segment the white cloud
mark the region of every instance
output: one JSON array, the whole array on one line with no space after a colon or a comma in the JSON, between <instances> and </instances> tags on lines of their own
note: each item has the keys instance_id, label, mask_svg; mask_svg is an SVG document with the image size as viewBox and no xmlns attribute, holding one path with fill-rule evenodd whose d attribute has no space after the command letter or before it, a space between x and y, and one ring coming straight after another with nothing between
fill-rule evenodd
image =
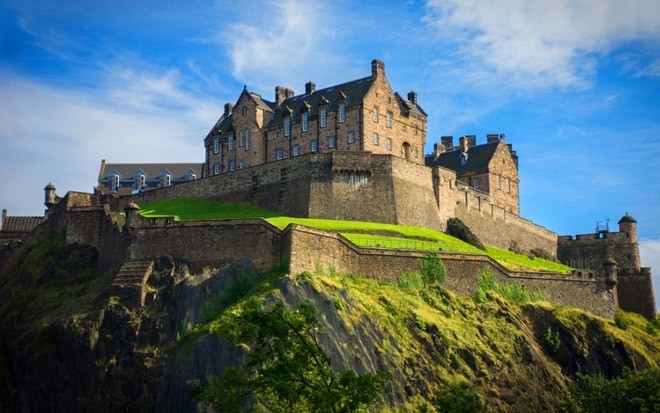
<instances>
[{"instance_id":1,"label":"white cloud","mask_svg":"<svg viewBox=\"0 0 660 413\"><path fill-rule=\"evenodd\" d=\"M660 309L660 239L641 239L639 243L642 265L645 267L652 267L652 274L654 289L656 304L656 310Z\"/></svg>"},{"instance_id":2,"label":"white cloud","mask_svg":"<svg viewBox=\"0 0 660 413\"><path fill-rule=\"evenodd\" d=\"M161 74L136 73L129 70L118 70L107 77L107 83L93 90L72 89L44 84L7 73L3 74L3 87L0 93L0 141L3 149L0 153L0 207L8 209L12 215L41 214L42 188L49 182L53 182L61 195L70 190L91 192L95 184L101 159L115 162L203 162L203 138L221 110L221 105L203 98L188 95L180 86L176 73L168 72Z\"/></svg>"},{"instance_id":3,"label":"white cloud","mask_svg":"<svg viewBox=\"0 0 660 413\"><path fill-rule=\"evenodd\" d=\"M341 68L347 67L340 53L335 53L337 41L339 35L335 27L339 25L334 20L333 9L321 2L305 2L298 0L261 2L253 7L246 6L247 10L259 9L259 13L252 12L248 15L239 16L238 21L221 30L219 37L228 49L227 53L231 62L233 76L262 90L272 90L276 84L296 88L302 87L301 80L312 74L319 80L325 80Z\"/></svg>"},{"instance_id":4,"label":"white cloud","mask_svg":"<svg viewBox=\"0 0 660 413\"><path fill-rule=\"evenodd\" d=\"M426 22L433 27L440 36L440 41L452 41L458 43L456 56L460 61L476 62L474 70L482 76L503 76L522 87L583 87L588 85L590 75L594 73L596 57L607 53L624 42L638 40L657 41L660 31L660 10L655 0L635 0L623 2L616 0L591 1L587 0L497 0L486 2L475 0L428 0Z\"/></svg>"}]
</instances>

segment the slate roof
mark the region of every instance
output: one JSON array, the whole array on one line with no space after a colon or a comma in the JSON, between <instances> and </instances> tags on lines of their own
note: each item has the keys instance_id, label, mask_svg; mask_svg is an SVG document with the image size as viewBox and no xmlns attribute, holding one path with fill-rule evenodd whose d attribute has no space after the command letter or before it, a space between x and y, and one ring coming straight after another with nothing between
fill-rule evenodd
<instances>
[{"instance_id":1,"label":"slate roof","mask_svg":"<svg viewBox=\"0 0 660 413\"><path fill-rule=\"evenodd\" d=\"M316 90L310 94L304 94L285 99L280 106L276 108L272 118L268 123L268 126L279 124L283 122L283 115L286 108L294 111L293 116L298 116L304 104L308 104L313 113L318 113L319 102L323 99L327 100L329 109L337 109L339 101L345 98L347 107L360 103L371 87L374 81L374 77L371 76Z\"/></svg>"},{"instance_id":2,"label":"slate roof","mask_svg":"<svg viewBox=\"0 0 660 413\"><path fill-rule=\"evenodd\" d=\"M395 95L399 103L402 107L405 112L414 113L426 117L428 116L426 112L417 104L413 103L407 99L404 98L396 92Z\"/></svg>"},{"instance_id":3,"label":"slate roof","mask_svg":"<svg viewBox=\"0 0 660 413\"><path fill-rule=\"evenodd\" d=\"M99 180L103 180L115 169L123 179L130 178L140 169L144 172L147 178L153 178L158 176L164 170L169 171L174 179L184 178L190 169L194 171L198 177L202 177L203 163L108 163L102 162L99 174Z\"/></svg>"},{"instance_id":4,"label":"slate roof","mask_svg":"<svg viewBox=\"0 0 660 413\"><path fill-rule=\"evenodd\" d=\"M2 232L19 232L23 233L30 232L36 228L42 221L43 223L44 218L39 216L4 216L2 224Z\"/></svg>"},{"instance_id":5,"label":"slate roof","mask_svg":"<svg viewBox=\"0 0 660 413\"><path fill-rule=\"evenodd\" d=\"M618 224L625 223L637 223L637 221L631 216L627 213L618 221Z\"/></svg>"},{"instance_id":6,"label":"slate roof","mask_svg":"<svg viewBox=\"0 0 660 413\"><path fill-rule=\"evenodd\" d=\"M484 170L488 168L489 163L493 156L498 145L499 141L496 141L470 147L467 152L468 158L465 165L461 165L460 160L461 150L454 150L442 153L438 158L434 160L432 155L426 158L426 162L427 166L439 166L456 171L458 173L475 172Z\"/></svg>"}]
</instances>

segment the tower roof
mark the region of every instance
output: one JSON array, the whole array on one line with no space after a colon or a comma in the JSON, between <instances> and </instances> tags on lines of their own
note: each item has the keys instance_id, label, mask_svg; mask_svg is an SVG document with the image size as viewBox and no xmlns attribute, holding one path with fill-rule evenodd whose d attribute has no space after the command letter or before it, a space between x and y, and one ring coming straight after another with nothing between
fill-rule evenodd
<instances>
[{"instance_id":1,"label":"tower roof","mask_svg":"<svg viewBox=\"0 0 660 413\"><path fill-rule=\"evenodd\" d=\"M631 216L627 213L618 221L618 224L625 223L637 223L637 221Z\"/></svg>"}]
</instances>

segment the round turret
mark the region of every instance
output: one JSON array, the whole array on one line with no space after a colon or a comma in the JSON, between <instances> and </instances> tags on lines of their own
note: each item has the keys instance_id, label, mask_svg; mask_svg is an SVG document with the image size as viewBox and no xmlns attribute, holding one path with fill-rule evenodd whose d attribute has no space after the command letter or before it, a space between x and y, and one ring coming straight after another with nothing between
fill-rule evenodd
<instances>
[{"instance_id":1,"label":"round turret","mask_svg":"<svg viewBox=\"0 0 660 413\"><path fill-rule=\"evenodd\" d=\"M618 221L619 227L619 232L627 234L628 239L632 242L637 242L637 234L636 227L637 221L627 213Z\"/></svg>"},{"instance_id":2,"label":"round turret","mask_svg":"<svg viewBox=\"0 0 660 413\"><path fill-rule=\"evenodd\" d=\"M45 200L44 205L49 209L53 207L57 202L56 197L57 197L55 192L56 190L52 183L48 182L50 183L44 188L45 194Z\"/></svg>"}]
</instances>

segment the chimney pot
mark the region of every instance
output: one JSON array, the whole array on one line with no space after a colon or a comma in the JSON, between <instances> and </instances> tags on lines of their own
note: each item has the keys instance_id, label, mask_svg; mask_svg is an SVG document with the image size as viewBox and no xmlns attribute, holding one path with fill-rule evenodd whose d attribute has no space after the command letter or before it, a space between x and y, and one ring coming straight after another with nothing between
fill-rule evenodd
<instances>
[{"instance_id":1,"label":"chimney pot","mask_svg":"<svg viewBox=\"0 0 660 413\"><path fill-rule=\"evenodd\" d=\"M305 91L307 95L311 94L315 91L315 87L316 87L315 83L311 81L310 81L305 84Z\"/></svg>"},{"instance_id":2,"label":"chimney pot","mask_svg":"<svg viewBox=\"0 0 660 413\"><path fill-rule=\"evenodd\" d=\"M232 113L233 108L233 104L229 102L227 102L224 106L224 115L227 116Z\"/></svg>"},{"instance_id":3,"label":"chimney pot","mask_svg":"<svg viewBox=\"0 0 660 413\"><path fill-rule=\"evenodd\" d=\"M454 149L453 140L453 136L442 136L441 138L441 142L445 149L449 151Z\"/></svg>"},{"instance_id":4,"label":"chimney pot","mask_svg":"<svg viewBox=\"0 0 660 413\"><path fill-rule=\"evenodd\" d=\"M408 100L415 105L417 104L417 93L414 91L410 91L407 96L408 96Z\"/></svg>"},{"instance_id":5,"label":"chimney pot","mask_svg":"<svg viewBox=\"0 0 660 413\"><path fill-rule=\"evenodd\" d=\"M466 135L468 148L469 147L473 147L476 146L476 135Z\"/></svg>"},{"instance_id":6,"label":"chimney pot","mask_svg":"<svg viewBox=\"0 0 660 413\"><path fill-rule=\"evenodd\" d=\"M469 140L468 136L463 136L459 138L459 142L460 150L463 152L467 152L469 147Z\"/></svg>"}]
</instances>

